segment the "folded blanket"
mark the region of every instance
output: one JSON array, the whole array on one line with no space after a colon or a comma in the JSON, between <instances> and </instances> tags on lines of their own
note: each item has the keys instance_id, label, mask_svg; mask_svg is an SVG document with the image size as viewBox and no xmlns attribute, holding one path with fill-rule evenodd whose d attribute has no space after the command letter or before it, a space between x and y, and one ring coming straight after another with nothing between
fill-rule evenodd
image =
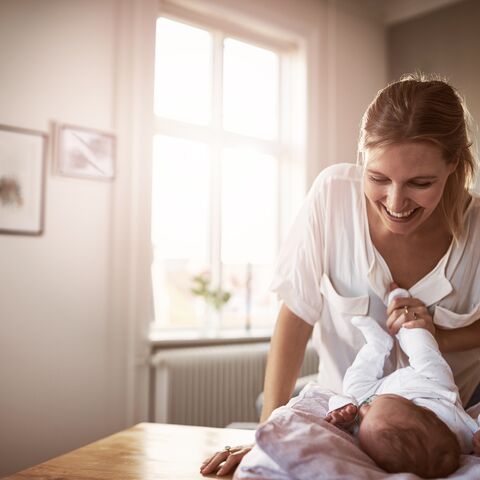
<instances>
[{"instance_id":1,"label":"folded blanket","mask_svg":"<svg viewBox=\"0 0 480 480\"><path fill-rule=\"evenodd\" d=\"M358 447L358 443L354 437L323 420L328 409L328 400L333 393L321 388L317 384L309 383L298 396L291 400L286 406L276 409L265 423L260 426L256 433L256 445L249 454L244 457L234 476L234 480L256 479L284 480L289 479L301 480L324 479L365 479L378 480L388 478L399 480L411 480L420 478L413 474L388 474L382 470ZM480 478L480 457L465 455L461 457L461 466L449 479L475 480Z\"/></svg>"}]
</instances>

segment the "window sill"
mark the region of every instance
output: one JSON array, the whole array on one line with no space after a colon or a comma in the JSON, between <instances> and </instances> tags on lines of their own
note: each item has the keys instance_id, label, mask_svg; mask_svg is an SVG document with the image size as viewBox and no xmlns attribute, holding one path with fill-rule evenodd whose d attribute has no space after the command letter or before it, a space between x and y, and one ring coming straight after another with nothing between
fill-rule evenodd
<instances>
[{"instance_id":1,"label":"window sill","mask_svg":"<svg viewBox=\"0 0 480 480\"><path fill-rule=\"evenodd\" d=\"M269 342L273 329L254 329L250 330L238 329L236 330L225 330L209 333L195 330L179 331L152 331L149 336L149 341L153 350L159 349L217 345L240 344L250 343Z\"/></svg>"}]
</instances>

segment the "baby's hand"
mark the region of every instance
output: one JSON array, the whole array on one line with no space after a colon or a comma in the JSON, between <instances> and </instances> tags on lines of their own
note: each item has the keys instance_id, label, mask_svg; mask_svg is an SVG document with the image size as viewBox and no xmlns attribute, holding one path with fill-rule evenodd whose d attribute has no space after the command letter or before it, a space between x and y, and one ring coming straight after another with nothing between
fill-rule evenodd
<instances>
[{"instance_id":1,"label":"baby's hand","mask_svg":"<svg viewBox=\"0 0 480 480\"><path fill-rule=\"evenodd\" d=\"M324 420L339 428L349 431L353 425L356 418L358 407L351 403L330 412L326 416Z\"/></svg>"},{"instance_id":2,"label":"baby's hand","mask_svg":"<svg viewBox=\"0 0 480 480\"><path fill-rule=\"evenodd\" d=\"M473 450L475 455L480 456L480 430L478 430L474 433L473 438Z\"/></svg>"}]
</instances>

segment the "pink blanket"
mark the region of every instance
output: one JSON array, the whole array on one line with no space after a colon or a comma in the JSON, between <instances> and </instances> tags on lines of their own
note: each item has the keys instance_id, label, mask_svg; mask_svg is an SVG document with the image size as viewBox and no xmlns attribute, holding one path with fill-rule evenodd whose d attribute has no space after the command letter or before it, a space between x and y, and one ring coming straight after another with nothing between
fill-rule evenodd
<instances>
[{"instance_id":1,"label":"pink blanket","mask_svg":"<svg viewBox=\"0 0 480 480\"><path fill-rule=\"evenodd\" d=\"M268 421L261 425L256 433L256 446L243 460L237 469L234 480L287 479L309 480L316 479L359 479L378 480L388 478L399 480L411 480L420 478L412 474L389 474L380 469L359 447L355 438L323 420L328 407L328 400L332 393L310 383L302 391L299 396L294 398L285 407L281 407L274 411ZM480 457L465 454L461 459L461 467L448 479L476 480L480 479ZM475 408L480 409L480 404Z\"/></svg>"}]
</instances>

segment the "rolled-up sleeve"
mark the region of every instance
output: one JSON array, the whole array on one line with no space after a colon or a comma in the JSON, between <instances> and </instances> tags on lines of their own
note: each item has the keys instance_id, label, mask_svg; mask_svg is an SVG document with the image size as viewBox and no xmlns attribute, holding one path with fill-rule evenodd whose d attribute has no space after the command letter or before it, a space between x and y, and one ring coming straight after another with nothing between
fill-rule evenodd
<instances>
[{"instance_id":1,"label":"rolled-up sleeve","mask_svg":"<svg viewBox=\"0 0 480 480\"><path fill-rule=\"evenodd\" d=\"M323 232L324 227L323 188L325 183L322 174L316 180L298 214L280 251L270 289L277 293L278 298L296 315L313 326L320 319L323 303L322 296L320 292L320 284L323 272L324 237Z\"/></svg>"}]
</instances>

